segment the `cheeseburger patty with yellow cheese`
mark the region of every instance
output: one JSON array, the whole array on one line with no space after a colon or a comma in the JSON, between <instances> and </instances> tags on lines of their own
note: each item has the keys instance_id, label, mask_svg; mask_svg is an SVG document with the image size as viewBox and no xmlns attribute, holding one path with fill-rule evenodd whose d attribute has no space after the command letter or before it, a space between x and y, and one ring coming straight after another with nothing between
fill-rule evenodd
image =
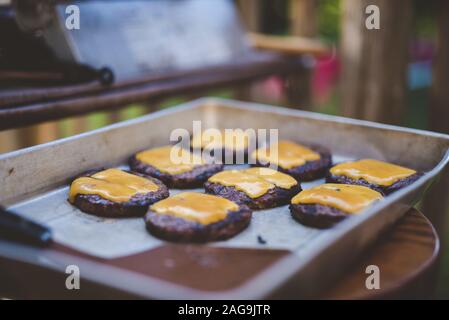
<instances>
[{"instance_id":1,"label":"cheeseburger patty with yellow cheese","mask_svg":"<svg viewBox=\"0 0 449 320\"><path fill-rule=\"evenodd\" d=\"M416 171L408 168L382 161L371 159L363 159L356 161L352 161L338 164L331 168L326 178L326 182L335 183L353 184L365 186L387 195L409 185L421 177L422 173Z\"/></svg>"},{"instance_id":2,"label":"cheeseburger patty with yellow cheese","mask_svg":"<svg viewBox=\"0 0 449 320\"><path fill-rule=\"evenodd\" d=\"M288 175L268 168L256 167L242 170L233 170L223 171L209 178L204 186L207 193L214 194L247 206L253 209L263 209L275 207L287 204L292 197L301 190L300 184L295 179Z\"/></svg>"},{"instance_id":3,"label":"cheeseburger patty with yellow cheese","mask_svg":"<svg viewBox=\"0 0 449 320\"><path fill-rule=\"evenodd\" d=\"M70 187L69 202L84 212L105 217L118 217L143 216L150 205L169 196L169 192L166 186L160 181L156 179L142 174L116 169L108 169L103 171L91 172L74 179Z\"/></svg>"},{"instance_id":4,"label":"cheeseburger patty with yellow cheese","mask_svg":"<svg viewBox=\"0 0 449 320\"><path fill-rule=\"evenodd\" d=\"M355 185L337 184L323 184L312 188L304 190L291 199L290 210L293 218L302 224L317 228L327 228L332 226L351 215L358 214L375 202L383 198L380 193L367 187Z\"/></svg>"},{"instance_id":5,"label":"cheeseburger patty with yellow cheese","mask_svg":"<svg viewBox=\"0 0 449 320\"><path fill-rule=\"evenodd\" d=\"M223 164L208 164L203 161L200 156L176 146L164 146L143 151L138 153L131 157L129 164L132 170L138 172L154 177L164 182L168 187L184 189L185 188L194 188L199 187L211 176L223 169ZM187 157L183 161L181 158L183 155ZM175 157L176 154L179 158Z\"/></svg>"},{"instance_id":6,"label":"cheeseburger patty with yellow cheese","mask_svg":"<svg viewBox=\"0 0 449 320\"><path fill-rule=\"evenodd\" d=\"M248 207L240 205L234 202L221 197L201 193L191 192L183 192L175 195L152 205L145 216L145 220L147 229L152 235L165 240L177 242L204 242L222 240L228 239L239 233L247 227L251 220L252 213Z\"/></svg>"},{"instance_id":7,"label":"cheeseburger patty with yellow cheese","mask_svg":"<svg viewBox=\"0 0 449 320\"><path fill-rule=\"evenodd\" d=\"M319 146L306 146L290 141L282 140L277 143L271 145L267 147L263 147L256 150L252 153L251 157L256 162L255 166L262 166L267 167L271 165L276 165L278 170L291 176L301 182L315 180L324 177L328 169L332 164L332 158L330 152L326 148Z\"/></svg>"},{"instance_id":8,"label":"cheeseburger patty with yellow cheese","mask_svg":"<svg viewBox=\"0 0 449 320\"><path fill-rule=\"evenodd\" d=\"M241 129L207 129L199 134L194 134L191 140L191 146L192 150L199 150L203 151L206 150L216 157L215 159L224 162L227 164L238 164L247 163L249 150L251 143L255 144L257 140L256 137L252 137L249 133ZM221 152L221 156L215 155L215 151ZM232 160L232 163L225 160Z\"/></svg>"}]
</instances>

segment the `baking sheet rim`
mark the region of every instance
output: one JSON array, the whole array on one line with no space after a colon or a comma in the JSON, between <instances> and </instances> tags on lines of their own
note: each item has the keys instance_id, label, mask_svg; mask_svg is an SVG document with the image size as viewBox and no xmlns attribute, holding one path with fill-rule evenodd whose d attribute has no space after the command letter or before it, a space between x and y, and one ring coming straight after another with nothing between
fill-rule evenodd
<instances>
[{"instance_id":1,"label":"baking sheet rim","mask_svg":"<svg viewBox=\"0 0 449 320\"><path fill-rule=\"evenodd\" d=\"M449 149L438 164L415 183L391 195L384 201L365 211L363 215L353 217L338 225L337 233L329 233L322 236L328 238L315 244L316 248L307 255L299 257L294 255L290 255L281 259L269 268L250 279L238 288L217 293L188 288L189 296L198 299L216 299L231 297L235 299L256 298L266 297L270 292L280 287L297 272L312 262L328 248L342 239L348 232L353 231L368 223L380 211L396 203L408 195L410 191L419 189L436 177L449 161ZM1 155L0 160L17 156L56 144L78 139L83 136L90 135L142 122L168 114L173 114L181 110L204 107L208 105L215 107L222 105L229 108L257 109L257 111L267 111L282 114L296 114L303 117L321 120L365 126L374 128L406 132L449 140L449 135L442 134L423 130L419 130L375 123L373 122L319 114L305 111L287 109L280 107L216 98L200 98L170 109L164 110L135 119L126 121L85 133L67 138ZM156 297L150 293L145 287L138 288L145 283L162 283L167 286L166 294L161 295L160 298L179 297L186 298L181 293L187 289L175 284L151 277L138 275L134 288L129 288L129 280L121 281L126 278L114 277L117 282L114 286L126 291L142 294L147 297ZM98 278L96 269L106 267L91 261L76 257L82 264L92 265L92 275L84 273L84 277L96 282L104 282ZM134 272L107 266L109 270L117 269L118 274L135 274ZM74 260L73 256L57 253L60 258ZM110 282L105 277L104 283L111 286ZM42 266L42 261L37 260L33 262ZM269 283L263 280L270 276ZM15 258L20 260L18 255L14 254ZM39 256L39 250L34 251ZM180 287L185 289L179 291Z\"/></svg>"}]
</instances>

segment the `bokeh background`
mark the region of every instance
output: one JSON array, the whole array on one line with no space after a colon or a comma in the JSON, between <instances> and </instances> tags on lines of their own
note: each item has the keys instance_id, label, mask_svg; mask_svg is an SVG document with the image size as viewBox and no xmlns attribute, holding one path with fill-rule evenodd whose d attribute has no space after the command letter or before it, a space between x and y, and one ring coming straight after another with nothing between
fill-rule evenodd
<instances>
[{"instance_id":1,"label":"bokeh background","mask_svg":"<svg viewBox=\"0 0 449 320\"><path fill-rule=\"evenodd\" d=\"M190 96L175 96L162 100L130 105L120 111L102 112L12 130L0 131L0 153L7 152L84 132L169 107L203 95L241 99L299 108L327 114L339 115L428 130L449 133L449 1L439 0L369 0L235 0L235 4L248 31L285 36L291 35L317 38L328 44L332 49L329 54L319 57L306 56L302 57L309 70L303 74L286 78L273 76L241 88L225 88ZM443 242L436 297L449 299L449 255L448 218L449 179L447 171L424 201L418 205L433 222ZM377 4L381 11L381 30L368 31L364 26L364 8L370 4ZM0 0L0 5L8 5L10 1Z\"/></svg>"}]
</instances>

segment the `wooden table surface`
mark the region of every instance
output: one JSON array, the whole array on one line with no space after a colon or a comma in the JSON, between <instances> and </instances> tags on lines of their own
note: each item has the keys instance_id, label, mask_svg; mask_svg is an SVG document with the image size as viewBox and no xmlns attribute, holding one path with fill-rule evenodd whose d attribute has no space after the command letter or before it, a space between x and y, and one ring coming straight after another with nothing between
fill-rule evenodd
<instances>
[{"instance_id":1,"label":"wooden table surface","mask_svg":"<svg viewBox=\"0 0 449 320\"><path fill-rule=\"evenodd\" d=\"M430 298L435 282L434 271L439 250L439 239L432 225L422 213L415 209L411 209L405 217L401 219L393 229L389 232L351 268L347 272L337 284L325 292L320 298L329 299L365 299ZM369 275L365 272L367 265L377 265L380 270L380 290L368 290L364 284Z\"/></svg>"},{"instance_id":2,"label":"wooden table surface","mask_svg":"<svg viewBox=\"0 0 449 320\"><path fill-rule=\"evenodd\" d=\"M354 265L341 278L337 283L326 290L318 299L347 299L430 298L435 282L433 268L436 264L439 248L439 239L431 223L417 209L411 209L389 232L385 233L379 241ZM27 299L131 299L136 297L126 293L92 283L83 282L83 290L61 290L60 284L64 282L67 275L25 264L8 262L10 274L0 274L0 297ZM366 279L369 275L365 273L367 265L377 265L380 270L380 290L368 290L365 286ZM23 275L33 278L33 285L31 288L29 282L21 281ZM0 258L0 271L2 268L2 262Z\"/></svg>"}]
</instances>

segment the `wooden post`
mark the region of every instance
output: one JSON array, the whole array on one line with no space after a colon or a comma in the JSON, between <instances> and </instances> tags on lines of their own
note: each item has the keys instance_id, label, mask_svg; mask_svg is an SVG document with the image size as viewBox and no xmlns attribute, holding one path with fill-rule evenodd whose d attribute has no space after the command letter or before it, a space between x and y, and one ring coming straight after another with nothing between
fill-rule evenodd
<instances>
[{"instance_id":1,"label":"wooden post","mask_svg":"<svg viewBox=\"0 0 449 320\"><path fill-rule=\"evenodd\" d=\"M18 129L18 137L20 148L23 148L48 142L58 139L59 135L58 127L56 122L46 122L46 123Z\"/></svg>"},{"instance_id":2,"label":"wooden post","mask_svg":"<svg viewBox=\"0 0 449 320\"><path fill-rule=\"evenodd\" d=\"M398 1L384 0L343 0L342 5L343 12L342 27L341 54L342 60L341 89L343 115L350 117L372 120L387 123L400 124L403 119L406 101L406 75L408 60L409 39L412 23L413 4L411 0ZM367 30L365 21L368 16L365 12L367 5L377 5L380 10L380 29Z\"/></svg>"},{"instance_id":3,"label":"wooden post","mask_svg":"<svg viewBox=\"0 0 449 320\"><path fill-rule=\"evenodd\" d=\"M431 93L430 116L430 130L449 133L449 92L448 88L449 80L449 1L445 0L438 0L436 13L438 16L437 23L438 27L437 36L437 50L433 68L433 80ZM423 207L423 212L428 215L441 237L445 234L445 225L449 211L449 168L446 168L439 181L431 190L424 200Z\"/></svg>"},{"instance_id":4,"label":"wooden post","mask_svg":"<svg viewBox=\"0 0 449 320\"><path fill-rule=\"evenodd\" d=\"M289 12L291 24L291 33L294 35L313 38L317 35L317 6L318 4L316 0L290 0L290 8Z\"/></svg>"},{"instance_id":5,"label":"wooden post","mask_svg":"<svg viewBox=\"0 0 449 320\"><path fill-rule=\"evenodd\" d=\"M290 0L290 31L291 35L313 38L317 36L317 9L318 4L317 0ZM312 108L311 104L312 104L310 93L311 93L311 69L304 68L300 73L286 78L287 84L287 96L290 107L311 110Z\"/></svg>"},{"instance_id":6,"label":"wooden post","mask_svg":"<svg viewBox=\"0 0 449 320\"><path fill-rule=\"evenodd\" d=\"M20 148L20 145L18 131L17 129L11 129L13 130L1 131L0 134L0 154L3 153L12 151Z\"/></svg>"},{"instance_id":7,"label":"wooden post","mask_svg":"<svg viewBox=\"0 0 449 320\"><path fill-rule=\"evenodd\" d=\"M237 0L237 5L244 23L248 31L255 32L260 30L260 0Z\"/></svg>"},{"instance_id":8,"label":"wooden post","mask_svg":"<svg viewBox=\"0 0 449 320\"><path fill-rule=\"evenodd\" d=\"M237 3L244 24L249 32L259 32L261 25L261 16L260 12L261 8L261 0L238 0ZM251 101L253 100L252 93L252 84L241 84L234 90L235 94L235 98L239 100Z\"/></svg>"},{"instance_id":9,"label":"wooden post","mask_svg":"<svg viewBox=\"0 0 449 320\"><path fill-rule=\"evenodd\" d=\"M431 101L430 125L431 129L437 131L449 134L449 92L448 88L449 82L449 1L439 0L438 3L438 18L437 22L438 26L437 37L437 48L436 57L433 68L432 103Z\"/></svg>"}]
</instances>

